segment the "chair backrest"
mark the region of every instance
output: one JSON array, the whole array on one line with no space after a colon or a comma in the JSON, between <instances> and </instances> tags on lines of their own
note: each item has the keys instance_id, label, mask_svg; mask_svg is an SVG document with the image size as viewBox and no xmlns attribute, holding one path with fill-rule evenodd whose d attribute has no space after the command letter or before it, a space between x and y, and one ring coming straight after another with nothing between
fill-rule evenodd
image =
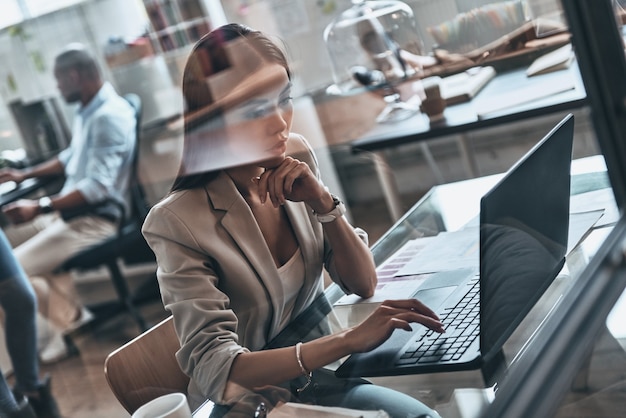
<instances>
[{"instance_id":1,"label":"chair backrest","mask_svg":"<svg viewBox=\"0 0 626 418\"><path fill-rule=\"evenodd\" d=\"M109 354L105 360L104 371L108 383L112 391L120 403L132 415L140 406L157 397L165 394L177 392L187 393L189 378L180 368L175 357L175 353L180 347L171 316Z\"/></svg>"},{"instance_id":2,"label":"chair backrest","mask_svg":"<svg viewBox=\"0 0 626 418\"><path fill-rule=\"evenodd\" d=\"M136 122L136 142L134 151L131 161L131 175L129 185L129 196L130 212L125 217L125 221L120 224L120 236L130 235L134 236L141 235L140 230L143 223L151 206L147 200L145 191L142 184L139 173L139 163L141 151L142 115L143 111L142 100L137 94L129 93L123 96L133 108L135 112ZM140 244L135 247L133 251L124 252L121 256L126 264L133 264L151 262L155 261L155 255L141 236Z\"/></svg>"},{"instance_id":3,"label":"chair backrest","mask_svg":"<svg viewBox=\"0 0 626 418\"><path fill-rule=\"evenodd\" d=\"M130 194L131 212L129 218L136 221L142 222L149 210L149 205L146 200L145 193L139 178L139 159L141 144L141 129L143 109L141 98L137 94L129 93L123 96L133 108L135 112L136 122L136 140L135 149L132 158L132 163L131 168L132 172L129 186Z\"/></svg>"}]
</instances>

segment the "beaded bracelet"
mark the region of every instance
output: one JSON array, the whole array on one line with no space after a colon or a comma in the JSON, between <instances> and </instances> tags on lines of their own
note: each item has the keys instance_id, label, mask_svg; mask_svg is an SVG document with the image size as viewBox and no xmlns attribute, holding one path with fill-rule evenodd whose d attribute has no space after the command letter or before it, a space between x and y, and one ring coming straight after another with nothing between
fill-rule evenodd
<instances>
[{"instance_id":1,"label":"beaded bracelet","mask_svg":"<svg viewBox=\"0 0 626 418\"><path fill-rule=\"evenodd\" d=\"M304 366L301 356L301 348L302 342L298 342L295 347L296 351L296 358L299 366L303 375L306 376L307 381L305 385L300 388L296 389L297 393L301 393L303 391L311 384L312 380L312 371L308 371Z\"/></svg>"}]
</instances>

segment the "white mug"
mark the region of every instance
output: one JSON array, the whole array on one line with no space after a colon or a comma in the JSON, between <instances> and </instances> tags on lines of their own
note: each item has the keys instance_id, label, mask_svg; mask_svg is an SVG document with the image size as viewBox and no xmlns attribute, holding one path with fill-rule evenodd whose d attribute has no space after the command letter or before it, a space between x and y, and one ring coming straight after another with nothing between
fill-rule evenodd
<instances>
[{"instance_id":1,"label":"white mug","mask_svg":"<svg viewBox=\"0 0 626 418\"><path fill-rule=\"evenodd\" d=\"M145 404L135 411L131 418L193 418L186 397L183 393L172 393L161 396Z\"/></svg>"}]
</instances>

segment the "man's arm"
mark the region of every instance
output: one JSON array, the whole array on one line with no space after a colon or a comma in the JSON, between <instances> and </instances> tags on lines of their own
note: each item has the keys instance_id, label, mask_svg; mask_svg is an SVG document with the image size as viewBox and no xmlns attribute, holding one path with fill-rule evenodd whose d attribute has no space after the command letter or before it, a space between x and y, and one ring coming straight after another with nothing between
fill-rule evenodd
<instances>
[{"instance_id":1,"label":"man's arm","mask_svg":"<svg viewBox=\"0 0 626 418\"><path fill-rule=\"evenodd\" d=\"M29 178L37 178L64 174L64 168L59 159L55 157L51 159L32 167L20 169L7 168L0 170L0 184L9 181L15 181L17 184Z\"/></svg>"},{"instance_id":2,"label":"man's arm","mask_svg":"<svg viewBox=\"0 0 626 418\"><path fill-rule=\"evenodd\" d=\"M88 205L89 203L81 192L77 190L72 191L63 195L53 195L49 196L50 200L50 204L53 210L58 211L80 207Z\"/></svg>"},{"instance_id":3,"label":"man's arm","mask_svg":"<svg viewBox=\"0 0 626 418\"><path fill-rule=\"evenodd\" d=\"M74 208L89 204L80 191L75 190L61 196L57 195L49 196L47 206L41 206L42 199L37 200L23 199L16 201L5 206L2 210L4 214L12 223L17 224L30 221L39 215L51 211L57 211Z\"/></svg>"},{"instance_id":4,"label":"man's arm","mask_svg":"<svg viewBox=\"0 0 626 418\"><path fill-rule=\"evenodd\" d=\"M8 181L14 181L18 183L30 178L38 178L64 174L64 167L59 158L55 157L49 160L30 168L20 169L6 169L0 170L0 183ZM17 224L29 221L38 215L44 212L45 209L39 204L39 200L21 199L3 207L2 210L6 217L13 223ZM83 205L87 202L81 192L76 191L63 196L50 196L49 207L50 211L64 209Z\"/></svg>"}]
</instances>

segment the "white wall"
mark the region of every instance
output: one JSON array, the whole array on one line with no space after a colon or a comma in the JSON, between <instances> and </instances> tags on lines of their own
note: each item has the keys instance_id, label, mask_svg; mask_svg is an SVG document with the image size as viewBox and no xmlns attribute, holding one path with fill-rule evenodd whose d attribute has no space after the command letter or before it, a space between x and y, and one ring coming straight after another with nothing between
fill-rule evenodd
<instances>
[{"instance_id":1,"label":"white wall","mask_svg":"<svg viewBox=\"0 0 626 418\"><path fill-rule=\"evenodd\" d=\"M58 93L52 71L55 55L69 43L80 42L91 48L99 59L106 79L111 78L102 53L105 44L110 36L117 36L133 38L141 34L146 28L147 20L141 0L92 0L23 22L20 26L24 36L11 35L9 28L0 31L0 123L0 150L16 148L21 141L5 104L17 99L25 103L38 101L43 97L57 97L69 127L73 113L73 108L66 106Z\"/></svg>"},{"instance_id":2,"label":"white wall","mask_svg":"<svg viewBox=\"0 0 626 418\"><path fill-rule=\"evenodd\" d=\"M18 97L27 102L43 97L58 94L52 74L52 67L56 54L69 43L80 42L92 49L97 56L103 58L102 49L110 36L135 37L141 34L146 27L147 21L143 7L139 1L117 0L92 0L24 22L20 25L26 37L11 36L8 29L0 32L0 55L4 72L11 71L18 81L18 91L9 93L6 84L6 78L0 79L2 86L0 91L5 99L12 99ZM35 59L34 56L42 57L40 61Z\"/></svg>"}]
</instances>

